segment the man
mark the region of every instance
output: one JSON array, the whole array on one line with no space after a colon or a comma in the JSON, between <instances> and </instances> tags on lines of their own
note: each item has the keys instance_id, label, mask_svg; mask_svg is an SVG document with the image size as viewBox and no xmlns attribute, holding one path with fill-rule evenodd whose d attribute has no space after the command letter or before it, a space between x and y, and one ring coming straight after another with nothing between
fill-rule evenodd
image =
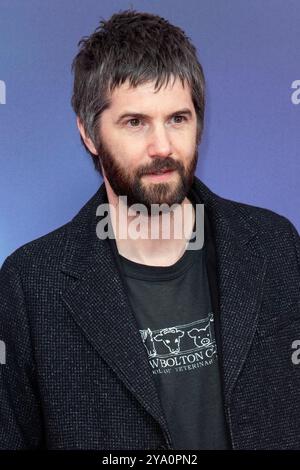
<instances>
[{"instance_id":1,"label":"man","mask_svg":"<svg viewBox=\"0 0 300 470\"><path fill-rule=\"evenodd\" d=\"M225 199L213 193L194 175L198 158L197 147L201 140L204 114L204 76L193 46L183 32L160 17L126 10L102 22L94 34L80 42L80 50L73 63L75 76L72 102L81 138L104 182L96 193L70 222L50 233L21 247L6 259L1 270L0 285L1 312L0 337L6 347L6 363L1 365L0 448L5 449L255 449L300 448L300 367L292 359L294 341L300 338L299 285L300 246L298 233L289 220L269 210ZM141 237L132 236L136 215L132 208L137 204L144 208L140 214ZM103 237L104 211L108 204L109 236ZM196 246L198 224L205 234L204 243ZM169 216L169 237L164 238L163 221ZM197 208L204 204L204 225ZM184 236L175 237L178 228L184 228ZM152 221L157 237L149 236ZM158 205L164 205L164 210L150 212Z\"/></svg>"}]
</instances>

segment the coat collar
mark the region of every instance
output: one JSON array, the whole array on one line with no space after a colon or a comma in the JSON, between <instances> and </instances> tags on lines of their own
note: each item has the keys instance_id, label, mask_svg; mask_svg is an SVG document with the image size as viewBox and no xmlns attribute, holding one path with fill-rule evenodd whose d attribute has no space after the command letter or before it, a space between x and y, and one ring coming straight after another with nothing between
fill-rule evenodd
<instances>
[{"instance_id":1,"label":"coat collar","mask_svg":"<svg viewBox=\"0 0 300 470\"><path fill-rule=\"evenodd\" d=\"M62 295L63 301L90 342L123 382L140 403L162 427L169 442L171 442L169 431L149 366L147 354L140 337L138 325L131 308L124 283L116 262L109 240L100 240L96 234L96 226L99 221L96 212L98 205L108 202L104 182L95 194L66 227L66 236L65 254L62 264L62 271L73 279ZM216 254L217 281L219 293L221 341L223 364L223 380L225 405L229 406L232 391L249 351L256 327L267 263L257 237L258 229L254 220L249 215L245 205L225 199L215 194L195 176L192 191L197 202L202 202L209 218L214 239ZM144 372L138 376L134 373L137 369Z\"/></svg>"}]
</instances>

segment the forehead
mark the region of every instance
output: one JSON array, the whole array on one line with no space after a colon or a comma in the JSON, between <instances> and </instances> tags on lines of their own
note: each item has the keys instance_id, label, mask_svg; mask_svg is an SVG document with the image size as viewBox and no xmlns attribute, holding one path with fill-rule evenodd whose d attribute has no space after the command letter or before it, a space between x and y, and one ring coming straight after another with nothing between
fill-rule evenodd
<instances>
[{"instance_id":1,"label":"forehead","mask_svg":"<svg viewBox=\"0 0 300 470\"><path fill-rule=\"evenodd\" d=\"M163 109L171 107L189 107L193 110L193 104L191 94L191 89L187 81L182 84L181 79L178 78L169 80L168 84L163 84L159 90L155 89L155 81L150 81L139 85L135 87L130 86L129 79L120 86L114 89L111 95L111 102L110 109L114 111L122 111L123 108L129 108L131 105L137 107L141 112L147 108L147 110L162 108Z\"/></svg>"}]
</instances>

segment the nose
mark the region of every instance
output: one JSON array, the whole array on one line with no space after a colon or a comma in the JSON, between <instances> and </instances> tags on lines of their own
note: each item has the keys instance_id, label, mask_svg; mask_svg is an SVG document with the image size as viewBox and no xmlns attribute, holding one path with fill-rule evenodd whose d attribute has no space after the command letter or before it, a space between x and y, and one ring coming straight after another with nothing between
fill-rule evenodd
<instances>
[{"instance_id":1,"label":"nose","mask_svg":"<svg viewBox=\"0 0 300 470\"><path fill-rule=\"evenodd\" d=\"M171 155L172 151L170 136L168 135L168 131L163 124L157 124L153 129L149 136L148 151L148 155L151 157L155 157L157 156L162 157L166 157Z\"/></svg>"}]
</instances>

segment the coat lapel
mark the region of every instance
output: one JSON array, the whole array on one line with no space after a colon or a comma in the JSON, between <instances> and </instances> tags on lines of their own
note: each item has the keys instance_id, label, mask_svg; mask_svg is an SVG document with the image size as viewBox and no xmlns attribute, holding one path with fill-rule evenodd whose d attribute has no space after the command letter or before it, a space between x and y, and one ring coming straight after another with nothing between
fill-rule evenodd
<instances>
[{"instance_id":1,"label":"coat lapel","mask_svg":"<svg viewBox=\"0 0 300 470\"><path fill-rule=\"evenodd\" d=\"M216 231L217 254L219 258L218 267L218 281L220 297L220 317L223 363L225 404L230 404L231 393L248 354L256 329L262 296L263 286L267 263L265 258L248 250L246 244L243 250L230 235L226 241L222 235L221 223Z\"/></svg>"},{"instance_id":2,"label":"coat lapel","mask_svg":"<svg viewBox=\"0 0 300 470\"><path fill-rule=\"evenodd\" d=\"M242 205L232 201L224 199L211 192L200 180L196 179L195 188L207 211L212 228L216 255L216 272L219 295L219 307L221 342L218 346L223 363L222 365L225 405L229 406L232 391L247 357L256 330L263 290L263 284L267 266L267 260L263 254L257 235L258 228L255 222Z\"/></svg>"},{"instance_id":3,"label":"coat lapel","mask_svg":"<svg viewBox=\"0 0 300 470\"><path fill-rule=\"evenodd\" d=\"M147 353L141 339L138 325L128 299L120 273L117 267L112 249L108 240L99 240L96 235L96 224L100 219L96 215L96 209L99 204L107 202L103 184L100 189L73 220L67 230L68 247L62 265L63 272L73 279L70 285L62 294L62 299L88 340L141 404L162 427L167 441L171 444L171 437L149 365Z\"/></svg>"},{"instance_id":4,"label":"coat lapel","mask_svg":"<svg viewBox=\"0 0 300 470\"><path fill-rule=\"evenodd\" d=\"M97 192L66 227L66 254L62 264L62 271L70 277L70 285L62 294L63 301L90 342L140 403L161 426L168 441L171 442L166 420L157 392L149 366L147 354L142 342L137 324L118 268L109 241L97 239L96 226L100 219L95 215L98 204L108 203L104 183ZM220 301L221 353L223 360L223 375L225 402L229 405L231 393L248 354L256 327L262 294L263 282L267 265L256 236L256 230L242 206L222 198L210 191L196 176L193 188L208 213L214 235L216 254L217 281Z\"/></svg>"}]
</instances>

